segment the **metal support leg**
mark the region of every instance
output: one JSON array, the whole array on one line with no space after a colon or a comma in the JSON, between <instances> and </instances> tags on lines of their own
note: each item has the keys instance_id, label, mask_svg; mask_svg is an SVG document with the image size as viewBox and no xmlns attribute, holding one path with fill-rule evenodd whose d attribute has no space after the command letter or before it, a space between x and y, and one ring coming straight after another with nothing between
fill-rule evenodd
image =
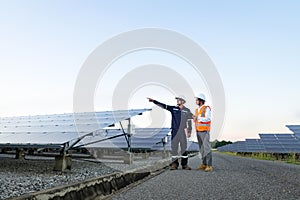
<instances>
[{"instance_id":1,"label":"metal support leg","mask_svg":"<svg viewBox=\"0 0 300 200\"><path fill-rule=\"evenodd\" d=\"M132 164L133 162L133 154L131 152L131 135L132 135L134 131L134 127L131 123L131 119L129 117L128 121L127 134L126 132L125 136L127 143L128 146L127 151L124 157L124 163L128 164ZM120 122L121 127L123 130L124 133L124 130L121 123Z\"/></svg>"},{"instance_id":2,"label":"metal support leg","mask_svg":"<svg viewBox=\"0 0 300 200\"><path fill-rule=\"evenodd\" d=\"M69 145L70 147L69 143L65 143L63 148L62 149L60 153L60 155L55 156L55 160L54 171L62 171L62 172L67 170L71 170L72 159L72 155L68 153Z\"/></svg>"},{"instance_id":3,"label":"metal support leg","mask_svg":"<svg viewBox=\"0 0 300 200\"><path fill-rule=\"evenodd\" d=\"M16 149L16 154L15 159L25 159L25 153L24 149L20 148L22 149Z\"/></svg>"}]
</instances>

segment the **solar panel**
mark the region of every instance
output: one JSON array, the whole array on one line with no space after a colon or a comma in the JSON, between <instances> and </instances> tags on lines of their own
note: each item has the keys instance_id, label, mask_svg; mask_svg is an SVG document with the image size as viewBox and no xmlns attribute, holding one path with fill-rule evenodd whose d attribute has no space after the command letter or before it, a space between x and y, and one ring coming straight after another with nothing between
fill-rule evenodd
<instances>
[{"instance_id":1,"label":"solar panel","mask_svg":"<svg viewBox=\"0 0 300 200\"><path fill-rule=\"evenodd\" d=\"M285 149L283 147L279 142L275 134L259 134L260 137L263 144L265 148L265 152L270 153L285 153Z\"/></svg>"},{"instance_id":2,"label":"solar panel","mask_svg":"<svg viewBox=\"0 0 300 200\"><path fill-rule=\"evenodd\" d=\"M218 151L229 152L238 152L238 147L237 143L231 143L233 144L229 144L218 148Z\"/></svg>"},{"instance_id":3,"label":"solar panel","mask_svg":"<svg viewBox=\"0 0 300 200\"><path fill-rule=\"evenodd\" d=\"M47 115L26 116L16 117L10 117L0 118L0 145L2 146L14 144L25 144L29 145L34 144L62 144L80 137L87 134L104 128L116 123L151 110L152 109L137 109L133 110L111 111L88 113L63 114Z\"/></svg>"},{"instance_id":4,"label":"solar panel","mask_svg":"<svg viewBox=\"0 0 300 200\"><path fill-rule=\"evenodd\" d=\"M231 147L233 145L229 144L227 145L225 145L221 147L218 147L217 150L221 152L232 152Z\"/></svg>"},{"instance_id":5,"label":"solar panel","mask_svg":"<svg viewBox=\"0 0 300 200\"><path fill-rule=\"evenodd\" d=\"M247 148L246 143L245 141L238 141L236 145L237 145L237 152L248 152Z\"/></svg>"},{"instance_id":6,"label":"solar panel","mask_svg":"<svg viewBox=\"0 0 300 200\"><path fill-rule=\"evenodd\" d=\"M300 138L300 125L286 125L286 127L288 127L294 134L299 140Z\"/></svg>"},{"instance_id":7,"label":"solar panel","mask_svg":"<svg viewBox=\"0 0 300 200\"><path fill-rule=\"evenodd\" d=\"M5 134L0 134L0 143L3 144L62 144L64 143L72 140L78 138L78 136L77 132L50 132L42 133L44 132L34 133L35 134L28 132L30 133L25 133L11 134L13 133Z\"/></svg>"},{"instance_id":8,"label":"solar panel","mask_svg":"<svg viewBox=\"0 0 300 200\"><path fill-rule=\"evenodd\" d=\"M42 123L44 126L44 122L51 123L49 124L64 123L62 124L70 122L73 123L75 121L80 123L81 120L95 121L93 120L97 119L101 122L105 120L111 121L111 119L115 119L113 120L116 121L124 120L124 118L134 116L142 113L143 112L151 110L149 109L137 109L133 110L121 110L115 111L93 112L83 113L65 114L43 115L32 116L12 117L8 117L0 118L0 124L3 125L11 125L13 126L21 124L32 125Z\"/></svg>"},{"instance_id":9,"label":"solar panel","mask_svg":"<svg viewBox=\"0 0 300 200\"><path fill-rule=\"evenodd\" d=\"M218 151L225 152L262 152L265 150L264 147L259 139L247 139L244 141L238 141L234 143L230 144L217 148Z\"/></svg>"},{"instance_id":10,"label":"solar panel","mask_svg":"<svg viewBox=\"0 0 300 200\"><path fill-rule=\"evenodd\" d=\"M162 147L164 145L160 144L155 144L161 142L161 140L165 137L170 133L170 129L168 128L137 128L136 130L135 128L135 132L136 133L131 136L131 148L136 149L145 149L154 150L156 149L152 147L158 146ZM122 132L123 131L114 129L115 130L107 130L105 131L106 135L104 134L100 134L88 137L85 137L82 141L80 145L85 144L94 143L89 145L85 145L85 147L90 148L117 148L124 149L128 147L127 143L124 137L119 137L95 143L92 142L101 140L117 135L122 134Z\"/></svg>"},{"instance_id":11,"label":"solar panel","mask_svg":"<svg viewBox=\"0 0 300 200\"><path fill-rule=\"evenodd\" d=\"M286 127L290 129L293 133L300 133L300 125L286 125Z\"/></svg>"},{"instance_id":12,"label":"solar panel","mask_svg":"<svg viewBox=\"0 0 300 200\"><path fill-rule=\"evenodd\" d=\"M261 140L266 150L266 152L273 153L288 153L293 152L297 153L300 152L300 140L293 134L259 134L261 138Z\"/></svg>"},{"instance_id":13,"label":"solar panel","mask_svg":"<svg viewBox=\"0 0 300 200\"><path fill-rule=\"evenodd\" d=\"M247 148L247 152L264 152L265 150L265 149L260 139L246 139L245 142Z\"/></svg>"}]
</instances>

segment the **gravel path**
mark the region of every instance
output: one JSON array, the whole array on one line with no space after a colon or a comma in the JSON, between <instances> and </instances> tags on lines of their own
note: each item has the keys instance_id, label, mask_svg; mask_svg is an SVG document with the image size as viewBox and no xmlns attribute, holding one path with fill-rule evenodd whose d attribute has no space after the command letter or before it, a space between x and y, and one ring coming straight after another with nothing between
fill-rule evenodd
<instances>
[{"instance_id":1,"label":"gravel path","mask_svg":"<svg viewBox=\"0 0 300 200\"><path fill-rule=\"evenodd\" d=\"M53 169L54 164L54 160L49 160L49 158L44 158L47 160L18 160L10 158L0 157L0 199L6 199L6 198L19 196L26 193L34 192L50 188L57 186L62 185L78 182L85 179L99 176L115 172L115 170L107 166L100 163L94 163L81 161L77 160L73 160L72 165L72 171L64 173L60 172L54 172Z\"/></svg>"},{"instance_id":2,"label":"gravel path","mask_svg":"<svg viewBox=\"0 0 300 200\"><path fill-rule=\"evenodd\" d=\"M122 172L138 168L146 165L153 164L162 159L158 157L151 157L146 160L140 160L136 161L131 165L116 163L102 163L92 159L73 159L71 171L63 173L53 171L54 161L53 157L26 156L27 160L18 160L14 159L14 155L6 154L0 154L0 200L12 197L16 197L27 193L40 191L62 185L79 182L89 178L97 177L115 172Z\"/></svg>"},{"instance_id":3,"label":"gravel path","mask_svg":"<svg viewBox=\"0 0 300 200\"><path fill-rule=\"evenodd\" d=\"M214 171L210 173L195 170L187 171L180 170L174 171L167 171L133 188L113 197L113 199L190 199L275 199L300 199L300 166L277 162L257 160L213 153L214 165ZM194 169L197 167L200 161L198 156L189 160L190 166Z\"/></svg>"}]
</instances>

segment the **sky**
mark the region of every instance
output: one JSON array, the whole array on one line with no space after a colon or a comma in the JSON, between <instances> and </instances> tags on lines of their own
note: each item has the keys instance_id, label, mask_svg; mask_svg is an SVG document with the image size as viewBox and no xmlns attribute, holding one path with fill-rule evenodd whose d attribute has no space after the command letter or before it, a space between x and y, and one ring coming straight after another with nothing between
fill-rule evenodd
<instances>
[{"instance_id":1,"label":"sky","mask_svg":"<svg viewBox=\"0 0 300 200\"><path fill-rule=\"evenodd\" d=\"M115 35L128 31L141 28L154 27L173 30L187 36L200 45L214 62L222 80L226 97L226 116L223 129L218 138L233 141L249 138L258 138L258 133L280 133L289 132L285 124L300 124L300 98L299 87L300 61L299 57L300 47L300 1L256 0L248 1L229 0L225 1L126 1L73 1L30 1L0 0L0 89L1 93L0 106L0 117L23 115L62 113L73 112L73 95L76 79L83 64L89 55L101 44ZM95 96L95 110L111 110L111 92L124 75L137 66L152 63L165 64L183 75L192 86L195 93L207 90L201 78L195 82L194 74L189 71L189 66L177 57L161 52L146 51L133 53L116 61L99 84ZM130 102L131 106L152 107L145 99L147 95L174 105L173 94L157 86L155 89L146 86L139 91L134 92Z\"/></svg>"}]
</instances>

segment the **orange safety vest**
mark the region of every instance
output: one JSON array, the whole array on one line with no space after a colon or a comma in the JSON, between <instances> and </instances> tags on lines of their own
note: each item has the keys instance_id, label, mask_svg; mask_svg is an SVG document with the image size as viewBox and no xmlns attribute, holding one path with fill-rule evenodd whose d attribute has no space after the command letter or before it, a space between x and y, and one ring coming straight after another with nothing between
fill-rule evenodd
<instances>
[{"instance_id":1,"label":"orange safety vest","mask_svg":"<svg viewBox=\"0 0 300 200\"><path fill-rule=\"evenodd\" d=\"M211 121L205 122L200 122L196 119L195 118L195 122L196 130L199 131L210 131ZM205 117L205 112L207 108L211 109L210 108L209 106L202 106L202 107L199 112L197 108L195 113L196 117Z\"/></svg>"}]
</instances>

